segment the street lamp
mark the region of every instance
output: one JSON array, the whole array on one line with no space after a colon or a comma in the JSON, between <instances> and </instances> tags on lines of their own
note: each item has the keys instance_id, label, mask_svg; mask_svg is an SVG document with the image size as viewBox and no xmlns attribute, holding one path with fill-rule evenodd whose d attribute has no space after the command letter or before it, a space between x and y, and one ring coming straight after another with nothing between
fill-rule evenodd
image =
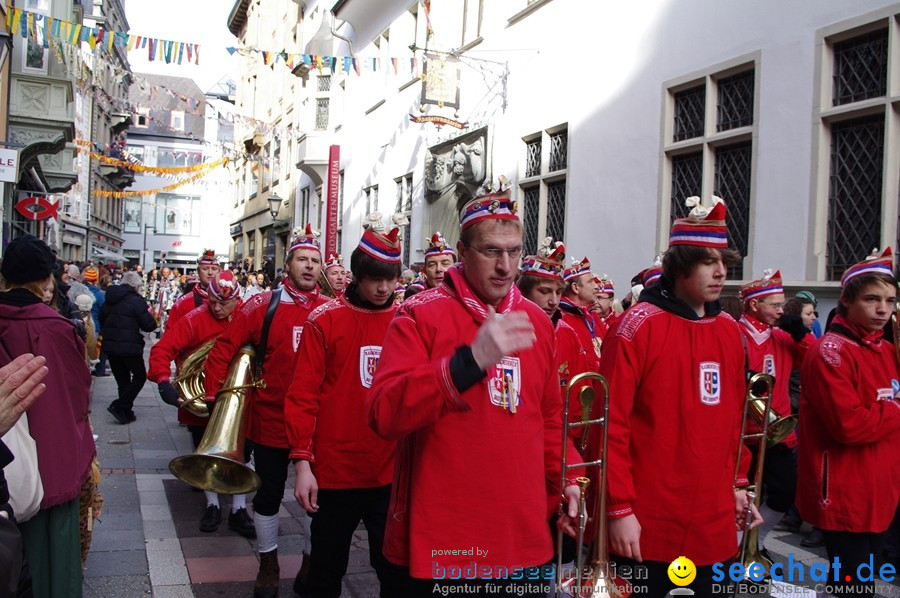
<instances>
[{"instance_id":1,"label":"street lamp","mask_svg":"<svg viewBox=\"0 0 900 598\"><path fill-rule=\"evenodd\" d=\"M287 220L279 220L277 217L280 211L283 201L283 199L275 193L271 193L268 199L269 211L274 224L284 224L288 222Z\"/></svg>"}]
</instances>

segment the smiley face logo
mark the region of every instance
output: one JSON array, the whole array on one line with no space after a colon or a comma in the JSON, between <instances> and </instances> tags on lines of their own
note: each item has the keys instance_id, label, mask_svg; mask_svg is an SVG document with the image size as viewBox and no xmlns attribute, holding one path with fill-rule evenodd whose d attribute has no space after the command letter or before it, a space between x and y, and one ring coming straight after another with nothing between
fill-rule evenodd
<instances>
[{"instance_id":1,"label":"smiley face logo","mask_svg":"<svg viewBox=\"0 0 900 598\"><path fill-rule=\"evenodd\" d=\"M696 576L696 568L693 562L689 559L683 556L678 556L669 566L667 570L670 581L677 586L686 586L693 582Z\"/></svg>"}]
</instances>

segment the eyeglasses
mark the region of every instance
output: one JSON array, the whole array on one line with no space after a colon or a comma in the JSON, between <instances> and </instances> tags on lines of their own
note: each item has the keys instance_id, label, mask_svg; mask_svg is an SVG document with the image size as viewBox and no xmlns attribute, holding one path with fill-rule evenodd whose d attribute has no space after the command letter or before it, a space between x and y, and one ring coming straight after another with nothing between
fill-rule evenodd
<instances>
[{"instance_id":1,"label":"eyeglasses","mask_svg":"<svg viewBox=\"0 0 900 598\"><path fill-rule=\"evenodd\" d=\"M776 310L781 309L784 307L785 303L783 302L771 303L764 301L760 301L760 303L764 304Z\"/></svg>"},{"instance_id":2,"label":"eyeglasses","mask_svg":"<svg viewBox=\"0 0 900 598\"><path fill-rule=\"evenodd\" d=\"M523 255L523 247L517 247L509 249L502 249L493 247L483 248L472 246L473 249L487 258L494 261L499 261L504 255L508 255L511 260L517 260Z\"/></svg>"}]
</instances>

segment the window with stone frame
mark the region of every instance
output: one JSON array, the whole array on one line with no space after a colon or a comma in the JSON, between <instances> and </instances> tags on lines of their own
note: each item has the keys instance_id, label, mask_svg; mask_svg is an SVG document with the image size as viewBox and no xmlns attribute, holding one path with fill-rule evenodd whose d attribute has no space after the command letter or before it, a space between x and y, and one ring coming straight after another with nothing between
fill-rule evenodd
<instances>
[{"instance_id":1,"label":"window with stone frame","mask_svg":"<svg viewBox=\"0 0 900 598\"><path fill-rule=\"evenodd\" d=\"M523 138L522 171L526 174L520 181L518 207L524 230L523 250L525 255L534 255L545 237L552 237L554 242L565 240L568 152L568 138L567 123L531 134Z\"/></svg>"},{"instance_id":2,"label":"window with stone frame","mask_svg":"<svg viewBox=\"0 0 900 598\"><path fill-rule=\"evenodd\" d=\"M662 213L665 219L660 228L668 233L672 220L688 215L685 198L698 196L707 200L712 194L723 198L727 207L726 221L729 245L740 253L742 261L729 268L728 277L732 279L744 279L744 258L748 255L753 193L752 166L754 155L753 139L756 135L757 81L757 60L751 59L733 61L667 84L666 113L664 136ZM667 240L660 238L661 249L665 248ZM704 168L705 163L713 167Z\"/></svg>"},{"instance_id":3,"label":"window with stone frame","mask_svg":"<svg viewBox=\"0 0 900 598\"><path fill-rule=\"evenodd\" d=\"M411 238L412 201L413 185L413 175L410 173L402 177L395 179L396 189L396 199L395 214L401 215L406 217L408 223L400 227L401 231L402 247L402 263L408 268L410 264Z\"/></svg>"}]
</instances>

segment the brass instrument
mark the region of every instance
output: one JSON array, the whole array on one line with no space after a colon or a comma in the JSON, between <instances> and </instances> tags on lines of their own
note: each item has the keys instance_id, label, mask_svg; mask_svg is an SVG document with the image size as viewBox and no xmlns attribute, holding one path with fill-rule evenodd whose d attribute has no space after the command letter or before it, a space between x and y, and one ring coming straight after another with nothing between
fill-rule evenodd
<instances>
[{"instance_id":1,"label":"brass instrument","mask_svg":"<svg viewBox=\"0 0 900 598\"><path fill-rule=\"evenodd\" d=\"M741 434L738 445L738 455L735 467L735 483L739 477L741 464L740 453L745 442L755 440L757 444L756 465L752 484L745 488L748 496L748 506L745 516L745 527L736 561L743 565L745 580L749 579L748 573L752 564L759 564L764 570L763 578L768 578L773 563L764 550L759 548L758 528L746 529L752 521L752 506L759 508L762 496L763 471L766 448L772 441L767 424L772 421L771 398L774 381L768 374L757 373L750 378L745 399L745 405L741 425ZM748 416L758 422L766 422L757 432L748 432L746 427ZM757 421L757 415L762 416Z\"/></svg>"},{"instance_id":2,"label":"brass instrument","mask_svg":"<svg viewBox=\"0 0 900 598\"><path fill-rule=\"evenodd\" d=\"M209 418L209 413L205 398L205 391L204 382L205 378L204 371L205 362L215 342L215 339L209 341L188 355L182 364L180 371L173 382L182 400L178 407L186 410L196 416L203 418Z\"/></svg>"},{"instance_id":3,"label":"brass instrument","mask_svg":"<svg viewBox=\"0 0 900 598\"><path fill-rule=\"evenodd\" d=\"M621 598L620 586L610 576L607 530L606 506L607 494L607 473L606 460L608 441L609 385L603 376L595 372L584 372L573 377L567 386L562 430L563 438L560 489L565 487L567 471L582 467L597 467L599 472L598 479L594 483L595 489L588 500L587 491L591 483L590 477L577 477L580 493L576 544L575 576L564 580L562 570L562 556L563 532L560 528L557 533L556 596L561 596ZM585 428L580 445L586 447L590 428L596 425L603 425L603 433L599 442L600 458L580 464L569 464L567 460L567 448L569 432L572 428ZM603 389L602 417L591 419L591 411L596 398L593 385L584 386L577 392L583 415L579 421L569 422L569 406L573 390L584 380L599 382ZM590 544L590 572L586 576L584 542L585 531L590 520L596 523L596 532ZM567 500L563 495L559 511L560 518L568 508Z\"/></svg>"},{"instance_id":4,"label":"brass instrument","mask_svg":"<svg viewBox=\"0 0 900 598\"><path fill-rule=\"evenodd\" d=\"M255 350L251 345L244 345L232 360L222 387L216 394L216 404L203 437L195 453L178 457L169 462L169 470L180 480L199 489L226 494L241 494L257 490L261 484L260 476L244 464L244 447L247 421L248 391L252 388L264 387L264 381L252 381L255 362Z\"/></svg>"},{"instance_id":5,"label":"brass instrument","mask_svg":"<svg viewBox=\"0 0 900 598\"><path fill-rule=\"evenodd\" d=\"M798 422L797 416L792 414L783 416L772 408L767 399L756 396L752 399L748 396L746 405L748 413L759 430L765 428L767 432L767 445L771 447L785 440L796 427ZM755 375L751 380L751 385L754 379L759 383Z\"/></svg>"}]
</instances>

